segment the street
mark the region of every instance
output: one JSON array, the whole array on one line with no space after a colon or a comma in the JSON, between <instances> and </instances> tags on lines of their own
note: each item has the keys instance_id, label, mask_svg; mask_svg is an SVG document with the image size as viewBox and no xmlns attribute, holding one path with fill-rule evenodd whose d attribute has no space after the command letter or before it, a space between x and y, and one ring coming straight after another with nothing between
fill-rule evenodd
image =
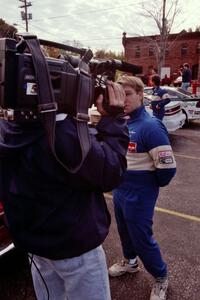
<instances>
[{"instance_id":1,"label":"street","mask_svg":"<svg viewBox=\"0 0 200 300\"><path fill-rule=\"evenodd\" d=\"M177 162L177 174L169 186L162 188L159 197L156 208L154 219L154 235L160 245L163 256L168 265L170 285L169 284L168 300L200 300L200 245L199 241L200 231L200 207L199 203L200 183L199 175L200 169L200 122L194 122L187 128L181 129L174 133L170 134L170 138ZM27 262L23 255L13 252L0 259L0 300L35 300L34 292ZM110 279L112 300L148 300L153 280L151 276L145 271L140 261L141 272L133 275L123 275L122 277ZM112 222L109 234L103 246L106 252L107 262L109 266L115 262L122 260L122 253L113 212L112 196L109 192L106 196L107 203L112 216Z\"/></svg>"}]
</instances>

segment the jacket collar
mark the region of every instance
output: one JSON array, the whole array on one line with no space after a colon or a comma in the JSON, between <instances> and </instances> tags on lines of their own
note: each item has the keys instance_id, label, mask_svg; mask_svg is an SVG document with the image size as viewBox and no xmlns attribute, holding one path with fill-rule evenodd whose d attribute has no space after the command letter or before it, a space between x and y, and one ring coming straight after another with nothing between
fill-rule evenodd
<instances>
[{"instance_id":1,"label":"jacket collar","mask_svg":"<svg viewBox=\"0 0 200 300\"><path fill-rule=\"evenodd\" d=\"M145 110L145 108L143 104L142 106L141 106L135 110L133 112L129 114L130 118L130 120L133 120L138 118Z\"/></svg>"}]
</instances>

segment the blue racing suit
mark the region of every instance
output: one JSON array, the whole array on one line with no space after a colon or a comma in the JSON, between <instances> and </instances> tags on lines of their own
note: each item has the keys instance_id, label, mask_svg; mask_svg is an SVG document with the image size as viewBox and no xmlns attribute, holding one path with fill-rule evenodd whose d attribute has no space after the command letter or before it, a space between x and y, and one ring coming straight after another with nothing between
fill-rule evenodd
<instances>
[{"instance_id":1,"label":"blue racing suit","mask_svg":"<svg viewBox=\"0 0 200 300\"><path fill-rule=\"evenodd\" d=\"M166 90L159 87L155 87L154 89L153 87L153 92L151 102L151 106L153 111L153 115L159 119L161 120L164 118L165 110L165 105L166 105L170 102L169 95L168 95Z\"/></svg>"},{"instance_id":2,"label":"blue racing suit","mask_svg":"<svg viewBox=\"0 0 200 300\"><path fill-rule=\"evenodd\" d=\"M176 163L168 137L167 130L160 120L152 117L148 114L143 105L131 114L128 122L129 136L130 140L127 154L128 168L125 174L122 182L118 188L113 191L113 195L116 219L123 250L124 257L128 259L139 256L148 272L150 272L155 278L167 276L167 267L161 256L160 250L157 242L153 239L152 224L153 215L156 202L159 192L159 187L167 185L175 174L176 170Z\"/></svg>"}]
</instances>

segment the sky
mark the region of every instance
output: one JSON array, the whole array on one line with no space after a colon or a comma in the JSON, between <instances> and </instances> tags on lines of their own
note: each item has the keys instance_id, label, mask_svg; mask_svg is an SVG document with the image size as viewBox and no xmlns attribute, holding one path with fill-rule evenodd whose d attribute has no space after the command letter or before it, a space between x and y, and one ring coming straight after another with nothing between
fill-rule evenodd
<instances>
[{"instance_id":1,"label":"sky","mask_svg":"<svg viewBox=\"0 0 200 300\"><path fill-rule=\"evenodd\" d=\"M138 0L64 0L26 0L33 5L28 8L28 13L32 13L32 19L29 23L29 32L36 34L38 38L59 42L63 42L74 45L74 41L81 43L81 47L90 48L95 51L98 49L110 50L118 53L124 50L122 43L122 33L126 32L128 37L145 35L158 34L158 30L152 18L148 18L143 15L145 11L143 7L147 10L155 11L154 6L157 1L159 8L164 0L150 0L146 1ZM180 13L176 16L171 32L177 33L184 29L192 28L193 30L200 25L200 0L179 0ZM19 32L25 32L25 22L21 20L21 11L24 10L18 7L24 4L19 0L0 0L0 17L10 25L15 24ZM166 12L169 10L170 4L176 0L166 0L167 3Z\"/></svg>"}]
</instances>

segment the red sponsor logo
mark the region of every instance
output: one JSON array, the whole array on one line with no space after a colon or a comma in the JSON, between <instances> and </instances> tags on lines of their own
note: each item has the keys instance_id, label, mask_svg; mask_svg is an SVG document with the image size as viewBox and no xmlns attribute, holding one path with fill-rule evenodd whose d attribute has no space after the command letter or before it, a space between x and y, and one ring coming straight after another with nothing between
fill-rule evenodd
<instances>
[{"instance_id":1,"label":"red sponsor logo","mask_svg":"<svg viewBox=\"0 0 200 300\"><path fill-rule=\"evenodd\" d=\"M137 147L137 143L131 142L129 142L128 151L129 152L133 153L136 152Z\"/></svg>"}]
</instances>

